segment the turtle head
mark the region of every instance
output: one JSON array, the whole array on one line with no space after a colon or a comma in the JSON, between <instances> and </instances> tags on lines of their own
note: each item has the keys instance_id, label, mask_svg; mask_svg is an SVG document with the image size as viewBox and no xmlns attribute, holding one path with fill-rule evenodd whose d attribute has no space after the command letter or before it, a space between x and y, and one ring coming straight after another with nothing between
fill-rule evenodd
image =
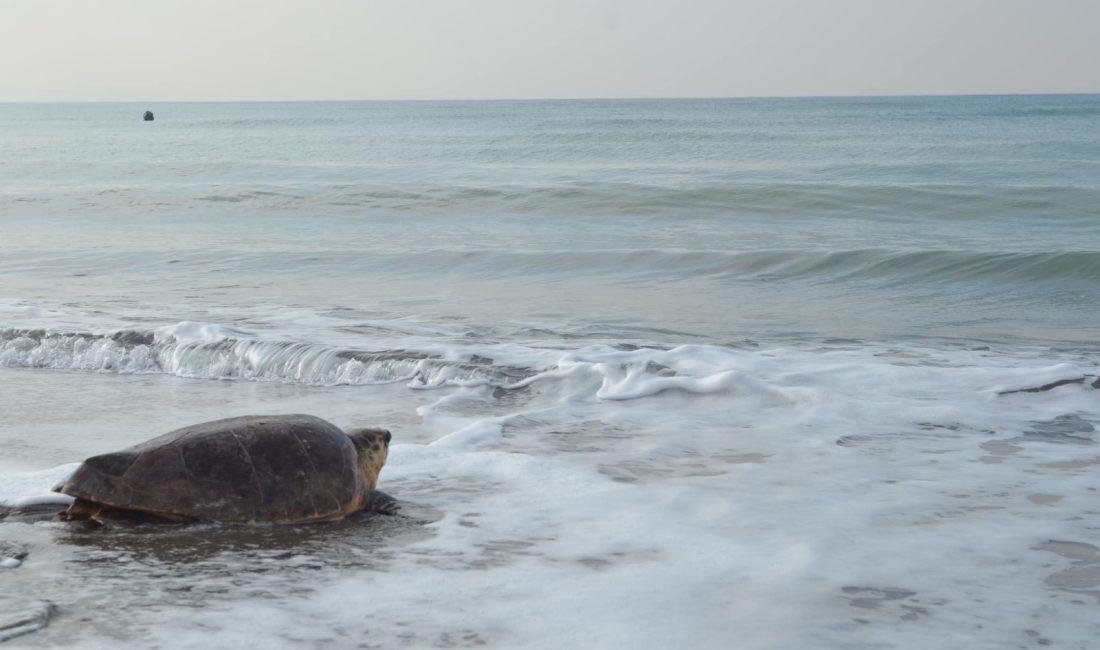
<instances>
[{"instance_id":1,"label":"turtle head","mask_svg":"<svg viewBox=\"0 0 1100 650\"><path fill-rule=\"evenodd\" d=\"M388 430L376 428L362 428L347 432L357 451L359 470L368 489L375 489L379 474L387 457L391 434Z\"/></svg>"}]
</instances>

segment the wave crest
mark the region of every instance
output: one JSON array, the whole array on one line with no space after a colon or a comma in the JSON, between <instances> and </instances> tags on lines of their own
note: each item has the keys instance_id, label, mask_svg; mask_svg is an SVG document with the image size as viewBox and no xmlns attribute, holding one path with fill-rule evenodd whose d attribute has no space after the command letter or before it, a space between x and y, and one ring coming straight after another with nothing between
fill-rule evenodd
<instances>
[{"instance_id":1,"label":"wave crest","mask_svg":"<svg viewBox=\"0 0 1100 650\"><path fill-rule=\"evenodd\" d=\"M524 369L496 367L488 360L478 358L457 362L418 352L405 350L366 351L336 348L317 344L240 338L188 340L164 332L127 330L104 334L9 328L0 330L0 366L127 374L168 374L181 377L226 380L278 381L322 386L375 384L407 382L413 387L434 387L483 383L500 384L521 379L528 373Z\"/></svg>"},{"instance_id":2,"label":"wave crest","mask_svg":"<svg viewBox=\"0 0 1100 650\"><path fill-rule=\"evenodd\" d=\"M469 350L463 353L432 354L408 349L356 350L302 342L264 340L232 328L211 324L186 322L153 330L123 330L107 333L66 332L43 329L0 329L0 367L36 368L114 374L164 374L196 379L260 381L325 386L404 383L411 389L433 389L449 387L490 387L495 396L550 388L550 399L617 401L645 398L671 392L700 395L733 393L765 403L786 402L788 397L737 368L736 354L727 347L683 346L671 349L643 348L628 350L600 345L565 352L555 359L536 354L529 366L498 364L491 358Z\"/></svg>"}]
</instances>

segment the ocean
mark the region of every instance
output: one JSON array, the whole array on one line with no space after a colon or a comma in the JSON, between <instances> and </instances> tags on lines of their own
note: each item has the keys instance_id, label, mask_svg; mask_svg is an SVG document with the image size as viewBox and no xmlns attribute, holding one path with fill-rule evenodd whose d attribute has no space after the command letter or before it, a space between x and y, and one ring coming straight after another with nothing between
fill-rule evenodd
<instances>
[{"instance_id":1,"label":"ocean","mask_svg":"<svg viewBox=\"0 0 1100 650\"><path fill-rule=\"evenodd\" d=\"M1063 96L414 102L0 104L0 642L30 648L370 647L864 649L1093 648L1100 637L1100 341L1100 95ZM344 427L385 426L395 435L378 487L402 502L399 516L362 515L314 526L154 526L91 528L55 518L66 498L49 490L81 461L205 419L310 412Z\"/></svg>"}]
</instances>

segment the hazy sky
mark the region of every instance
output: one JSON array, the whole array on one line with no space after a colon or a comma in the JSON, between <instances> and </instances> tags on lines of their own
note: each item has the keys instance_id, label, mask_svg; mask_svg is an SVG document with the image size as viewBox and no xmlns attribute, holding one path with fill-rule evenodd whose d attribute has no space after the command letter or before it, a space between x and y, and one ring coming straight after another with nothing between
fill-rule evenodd
<instances>
[{"instance_id":1,"label":"hazy sky","mask_svg":"<svg viewBox=\"0 0 1100 650\"><path fill-rule=\"evenodd\" d=\"M0 0L0 101L358 99L848 95L885 94L1100 92L1100 0Z\"/></svg>"}]
</instances>

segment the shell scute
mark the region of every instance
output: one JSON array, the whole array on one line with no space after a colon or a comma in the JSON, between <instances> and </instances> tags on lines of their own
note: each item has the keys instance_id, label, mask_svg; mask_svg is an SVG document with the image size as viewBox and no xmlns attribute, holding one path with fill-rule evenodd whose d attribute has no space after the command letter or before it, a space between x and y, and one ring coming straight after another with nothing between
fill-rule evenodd
<instances>
[{"instance_id":1,"label":"shell scute","mask_svg":"<svg viewBox=\"0 0 1100 650\"><path fill-rule=\"evenodd\" d=\"M137 454L122 452L105 454L87 459L85 462L106 475L111 476L122 476L138 458Z\"/></svg>"}]
</instances>

